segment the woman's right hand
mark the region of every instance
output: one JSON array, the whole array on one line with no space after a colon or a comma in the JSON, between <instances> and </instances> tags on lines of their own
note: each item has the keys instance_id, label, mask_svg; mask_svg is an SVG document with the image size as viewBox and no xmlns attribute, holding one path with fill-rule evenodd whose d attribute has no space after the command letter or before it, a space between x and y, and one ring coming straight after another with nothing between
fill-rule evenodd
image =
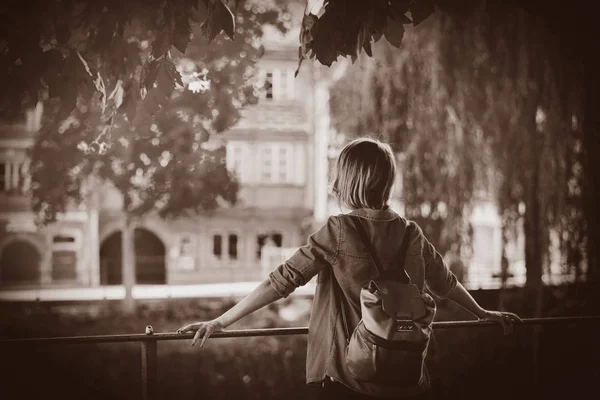
<instances>
[{"instance_id":1,"label":"woman's right hand","mask_svg":"<svg viewBox=\"0 0 600 400\"><path fill-rule=\"evenodd\" d=\"M480 318L480 320L485 321L489 321L499 323L503 328L505 336L514 332L514 325L523 323L522 319L514 313L506 312L495 311L485 310L483 318Z\"/></svg>"}]
</instances>

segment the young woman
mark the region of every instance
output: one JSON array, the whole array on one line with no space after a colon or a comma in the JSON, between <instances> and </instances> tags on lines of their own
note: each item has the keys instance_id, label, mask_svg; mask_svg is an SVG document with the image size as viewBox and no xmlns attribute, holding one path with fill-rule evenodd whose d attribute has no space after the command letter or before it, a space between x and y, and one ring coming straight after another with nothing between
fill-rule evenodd
<instances>
[{"instance_id":1,"label":"young woman","mask_svg":"<svg viewBox=\"0 0 600 400\"><path fill-rule=\"evenodd\" d=\"M320 385L320 398L347 398L366 399L386 397L411 398L422 396L430 386L429 376L425 369L424 378L417 387L392 389L355 380L345 366L344 357L347 335L340 311L339 302L343 300L347 323L351 332L361 319L359 292L373 275L373 267L369 262L368 253L350 219L359 217L366 230L383 267L391 269L409 222L387 207L396 173L395 160L390 146L375 140L363 138L352 141L341 152L337 161L333 190L340 203L348 212L329 218L325 225L309 237L307 244L296 251L294 255L272 272L267 279L236 305L215 320L189 324L179 329L178 333L195 332L192 345L200 341L201 348L212 333L220 331L247 315L279 299L289 296L296 288L305 284L318 274L317 285L309 322L306 376L307 383ZM505 333L511 333L515 323L522 322L516 314L485 310L478 305L449 269L438 252L424 236L418 225L409 239L405 268L412 281L422 292L426 284L430 292L442 298L449 298L469 311L479 319L493 321L502 325ZM334 278L342 289L343 299L336 298Z\"/></svg>"}]
</instances>

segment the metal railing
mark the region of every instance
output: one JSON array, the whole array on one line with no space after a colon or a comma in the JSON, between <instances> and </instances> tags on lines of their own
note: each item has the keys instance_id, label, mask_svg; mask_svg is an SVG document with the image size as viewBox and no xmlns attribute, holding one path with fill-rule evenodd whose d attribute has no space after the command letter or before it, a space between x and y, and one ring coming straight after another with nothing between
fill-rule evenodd
<instances>
[{"instance_id":1,"label":"metal railing","mask_svg":"<svg viewBox=\"0 0 600 400\"><path fill-rule=\"evenodd\" d=\"M180 334L176 333L155 333L145 334L131 334L109 335L62 337L11 339L0 339L0 347L23 345L31 346L92 344L108 343L141 342L141 347L142 400L157 400L158 362L157 347L158 341L188 340L193 338L193 333ZM292 327L290 328L273 328L261 329L227 330L213 334L210 338L230 338L268 336L302 335L308 333L308 327ZM523 325L563 325L587 323L600 323L600 316L579 316L575 317L531 318L523 319ZM433 323L433 330L459 328L489 327L493 326L499 327L495 322L472 320L470 321L442 321Z\"/></svg>"}]
</instances>

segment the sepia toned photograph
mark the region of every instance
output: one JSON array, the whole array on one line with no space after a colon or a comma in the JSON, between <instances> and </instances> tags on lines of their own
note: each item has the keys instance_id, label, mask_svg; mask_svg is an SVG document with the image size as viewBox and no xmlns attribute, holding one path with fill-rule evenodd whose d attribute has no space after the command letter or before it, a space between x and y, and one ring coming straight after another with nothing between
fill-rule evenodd
<instances>
[{"instance_id":1,"label":"sepia toned photograph","mask_svg":"<svg viewBox=\"0 0 600 400\"><path fill-rule=\"evenodd\" d=\"M10 400L50 398L63 400L254 399L452 400L597 398L600 373L600 179L600 31L591 2L435 0L3 0L0 9L0 398Z\"/></svg>"}]
</instances>

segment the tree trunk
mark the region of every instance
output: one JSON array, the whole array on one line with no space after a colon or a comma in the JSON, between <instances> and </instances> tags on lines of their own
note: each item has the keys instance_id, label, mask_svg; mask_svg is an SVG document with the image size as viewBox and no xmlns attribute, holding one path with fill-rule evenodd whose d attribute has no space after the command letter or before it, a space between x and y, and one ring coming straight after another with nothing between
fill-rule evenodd
<instances>
[{"instance_id":1,"label":"tree trunk","mask_svg":"<svg viewBox=\"0 0 600 400\"><path fill-rule=\"evenodd\" d=\"M543 299L542 295L543 287L542 275L543 271L543 255L541 243L540 206L538 197L537 185L539 181L539 164L538 160L534 160L535 167L532 170L532 175L530 181L530 185L526 198L526 208L524 228L525 234L525 251L526 273L525 302L526 306L523 314L537 318L542 316L543 308ZM533 327L532 330L532 379L535 384L539 383L539 368L538 364L539 352L539 339L540 331L538 327Z\"/></svg>"},{"instance_id":2,"label":"tree trunk","mask_svg":"<svg viewBox=\"0 0 600 400\"><path fill-rule=\"evenodd\" d=\"M525 303L524 316L528 315L538 319L543 313L543 267L545 252L545 237L548 233L543 223L543 207L539 196L540 190L541 156L544 146L544 135L538 128L536 117L539 101L533 94L527 103L527 112L524 126L528 140L526 142L529 147L528 158L526 162L530 164L526 174L524 230L525 238L525 258L526 270ZM539 365L540 329L537 325L532 330L532 378L534 386L539 385ZM541 93L542 88L538 86L537 96ZM537 65L533 65L532 71L536 69Z\"/></svg>"},{"instance_id":3,"label":"tree trunk","mask_svg":"<svg viewBox=\"0 0 600 400\"><path fill-rule=\"evenodd\" d=\"M536 288L542 283L543 263L543 258L541 242L540 215L540 207L537 190L537 185L539 181L537 161L533 162L537 165L532 169L531 185L526 196L526 209L524 221L525 247L526 281L527 288Z\"/></svg>"},{"instance_id":4,"label":"tree trunk","mask_svg":"<svg viewBox=\"0 0 600 400\"><path fill-rule=\"evenodd\" d=\"M135 311L135 301L132 294L132 290L135 283L135 264L134 225L131 217L127 212L125 214L122 231L122 268L123 284L125 288L125 297L123 303L123 309L126 314L133 314Z\"/></svg>"}]
</instances>

